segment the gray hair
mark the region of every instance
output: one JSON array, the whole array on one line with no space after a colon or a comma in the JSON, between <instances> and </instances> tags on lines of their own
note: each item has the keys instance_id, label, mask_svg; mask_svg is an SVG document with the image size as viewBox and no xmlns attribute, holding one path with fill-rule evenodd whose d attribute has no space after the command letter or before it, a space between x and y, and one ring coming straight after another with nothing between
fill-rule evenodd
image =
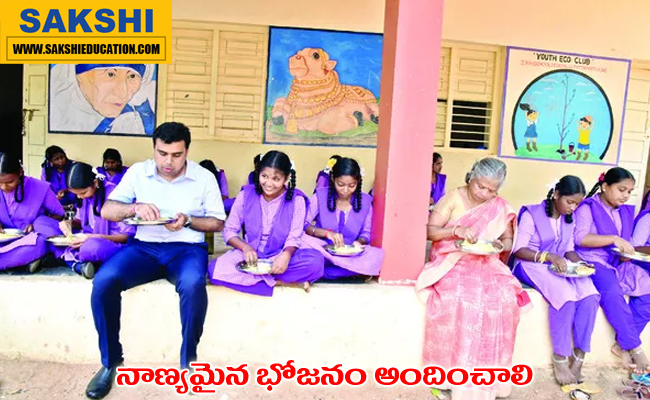
<instances>
[{"instance_id":1,"label":"gray hair","mask_svg":"<svg viewBox=\"0 0 650 400\"><path fill-rule=\"evenodd\" d=\"M466 174L465 182L469 183L471 179L480 178L486 178L495 180L499 182L499 188L505 180L507 172L507 168L505 163L498 159L489 157L476 161L473 165L471 171Z\"/></svg>"}]
</instances>

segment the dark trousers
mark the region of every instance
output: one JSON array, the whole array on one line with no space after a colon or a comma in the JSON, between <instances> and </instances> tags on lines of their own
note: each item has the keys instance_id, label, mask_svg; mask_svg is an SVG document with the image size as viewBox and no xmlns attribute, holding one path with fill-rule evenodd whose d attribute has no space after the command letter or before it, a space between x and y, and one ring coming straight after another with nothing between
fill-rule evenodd
<instances>
[{"instance_id":1,"label":"dark trousers","mask_svg":"<svg viewBox=\"0 0 650 400\"><path fill-rule=\"evenodd\" d=\"M123 349L119 340L121 305L121 292L149 282L164 278L174 285L180 298L180 311L183 339L180 354L181 367L186 368L197 359L197 347L201 337L208 304L206 285L207 257L207 246L203 243L199 244L179 243L151 243L133 239L102 266L94 277L91 304L95 326L99 336L99 344L103 366L112 368L123 361Z\"/></svg>"}]
</instances>

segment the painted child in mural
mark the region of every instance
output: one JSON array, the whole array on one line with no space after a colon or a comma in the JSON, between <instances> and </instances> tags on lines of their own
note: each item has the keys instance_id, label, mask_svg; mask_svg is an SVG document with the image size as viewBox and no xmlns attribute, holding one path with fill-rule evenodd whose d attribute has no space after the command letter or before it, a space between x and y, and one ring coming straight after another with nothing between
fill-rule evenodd
<instances>
[{"instance_id":1,"label":"painted child in mural","mask_svg":"<svg viewBox=\"0 0 650 400\"><path fill-rule=\"evenodd\" d=\"M40 268L47 251L46 246L46 238L54 234L58 234L57 221L63 219L65 212L48 183L26 176L18 157L8 153L0 153L0 218L0 234L6 229L21 229L26 235L13 241L0 243L0 270L28 265L29 272L34 273Z\"/></svg>"},{"instance_id":2,"label":"painted child in mural","mask_svg":"<svg viewBox=\"0 0 650 400\"><path fill-rule=\"evenodd\" d=\"M356 160L349 158L341 158L332 166L327 187L318 188L310 200L306 219L307 225L303 239L303 247L315 249L325 257L324 273L323 278L330 280L358 275L378 276L384 256L382 249L369 246L372 220L372 196L361 192L363 172ZM345 245L351 245L364 248L363 253L355 257L344 257L332 255L323 248L327 244L333 244L338 247Z\"/></svg>"},{"instance_id":3,"label":"painted child in mural","mask_svg":"<svg viewBox=\"0 0 650 400\"><path fill-rule=\"evenodd\" d=\"M329 59L329 54L320 48L305 48L289 58L289 72L294 77L289 94L286 98L278 98L272 109L273 124L284 125L287 133L295 134L301 131L319 131L325 134L333 135L362 126L366 120L378 123L379 113L379 106L372 92L362 87L341 84L337 73L334 69L338 61Z\"/></svg>"},{"instance_id":4,"label":"painted child in mural","mask_svg":"<svg viewBox=\"0 0 650 400\"><path fill-rule=\"evenodd\" d=\"M580 160L581 156L581 152L584 151L584 156L583 160L587 160L589 156L590 144L590 135L593 128L593 124L594 122L592 116L586 115L579 120L577 124L578 135L578 139L577 154L576 160Z\"/></svg>"},{"instance_id":5,"label":"painted child in mural","mask_svg":"<svg viewBox=\"0 0 650 400\"><path fill-rule=\"evenodd\" d=\"M574 233L575 249L580 258L594 265L597 272L590 277L601 296L600 303L606 317L616 334L616 342L612 348L612 352L623 359L623 366L639 374L650 372L650 363L641 347L641 333L650 319L650 277L647 271L612 251L615 246L624 253L633 254L634 248L630 242L634 226L634 206L626 205L635 186L635 179L629 171L619 167L615 167L602 174L597 183L577 209L575 213L576 226ZM626 295L630 297L629 304L625 299Z\"/></svg>"},{"instance_id":6,"label":"painted child in mural","mask_svg":"<svg viewBox=\"0 0 650 400\"><path fill-rule=\"evenodd\" d=\"M97 269L101 264L109 259L123 247L129 237L135 235L135 228L119 222L111 222L101 217L101 210L111 192L115 189L116 185L107 180L105 176L94 172L92 166L80 162L73 165L68 176L67 183L70 191L76 195L82 202L76 219L61 221L58 226L64 235L72 235L73 230L80 230L80 234L76 236L73 244L65 249L58 248L54 253L56 257L61 257L74 271L88 279L92 279Z\"/></svg>"},{"instance_id":7,"label":"painted child in mural","mask_svg":"<svg viewBox=\"0 0 650 400\"><path fill-rule=\"evenodd\" d=\"M540 292L549 304L549 325L554 352L552 359L556 381L561 385L573 384L581 381L581 371L585 355L591 349L591 339L600 297L590 278L569 278L557 276L549 271L548 264L552 264L561 272L567 271L567 260L577 262L582 261L575 251L573 238L575 225L572 215L585 196L586 192L583 182L577 177L568 175L559 180L549 191L546 199L540 204L523 206L519 212L517 233L511 263L514 275L520 280Z\"/></svg>"},{"instance_id":8,"label":"painted child in mural","mask_svg":"<svg viewBox=\"0 0 650 400\"><path fill-rule=\"evenodd\" d=\"M315 184L314 193L316 193L316 190L320 188L329 187L330 175L333 167L337 161L341 159L341 156L337 155L332 155L329 159L324 169L318 172Z\"/></svg>"},{"instance_id":9,"label":"painted child in mural","mask_svg":"<svg viewBox=\"0 0 650 400\"><path fill-rule=\"evenodd\" d=\"M103 154L103 161L102 166L97 168L97 173L104 175L107 181L117 185L122 179L128 168L123 165L122 157L119 151L113 148L107 148Z\"/></svg>"},{"instance_id":10,"label":"painted child in mural","mask_svg":"<svg viewBox=\"0 0 650 400\"><path fill-rule=\"evenodd\" d=\"M270 151L262 157L257 167L253 185L246 185L236 198L223 231L224 242L234 248L210 263L208 267L208 275L212 283L247 293L265 296L272 296L275 285L279 282L287 284L299 283L308 291L311 283L323 276L324 258L317 250L300 248L303 234L308 199L305 194L296 188L296 174L293 164L287 155L278 151ZM237 265L244 261L255 266L260 259L273 260L270 274L260 275L249 274L238 270ZM240 239L239 235L245 225L244 240Z\"/></svg>"},{"instance_id":11,"label":"painted child in mural","mask_svg":"<svg viewBox=\"0 0 650 400\"><path fill-rule=\"evenodd\" d=\"M63 206L73 205L76 201L75 195L68 190L67 183L67 176L74 162L68 158L65 152L61 147L53 145L47 148L45 152L45 161L42 163L41 180L49 183L57 198Z\"/></svg>"},{"instance_id":12,"label":"painted child in mural","mask_svg":"<svg viewBox=\"0 0 650 400\"><path fill-rule=\"evenodd\" d=\"M522 103L518 106L524 111L526 111L526 116L527 128L524 136L526 139L526 147L529 152L534 151L538 151L537 146L537 142L538 134L536 128L539 114L530 104ZM532 150L531 147L531 140L532 142Z\"/></svg>"}]
</instances>

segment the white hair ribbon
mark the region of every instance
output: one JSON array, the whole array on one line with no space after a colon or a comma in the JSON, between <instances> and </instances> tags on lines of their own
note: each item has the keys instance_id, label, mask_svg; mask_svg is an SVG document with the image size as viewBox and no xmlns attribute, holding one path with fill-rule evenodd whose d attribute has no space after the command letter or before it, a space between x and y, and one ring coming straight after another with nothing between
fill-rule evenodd
<instances>
[{"instance_id":1,"label":"white hair ribbon","mask_svg":"<svg viewBox=\"0 0 650 400\"><path fill-rule=\"evenodd\" d=\"M550 183L546 186L549 191L551 190L555 190L556 185L559 183L559 179L555 178L553 182Z\"/></svg>"},{"instance_id":2,"label":"white hair ribbon","mask_svg":"<svg viewBox=\"0 0 650 400\"><path fill-rule=\"evenodd\" d=\"M96 168L97 167L92 167L92 171L95 175L97 179L104 181L106 178L106 176L105 175L98 172Z\"/></svg>"}]
</instances>

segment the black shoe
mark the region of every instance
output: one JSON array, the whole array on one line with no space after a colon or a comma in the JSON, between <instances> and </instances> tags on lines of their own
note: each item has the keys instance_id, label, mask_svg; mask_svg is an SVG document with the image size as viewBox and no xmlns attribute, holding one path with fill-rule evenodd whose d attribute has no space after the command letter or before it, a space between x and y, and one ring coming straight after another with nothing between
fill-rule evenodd
<instances>
[{"instance_id":1,"label":"black shoe","mask_svg":"<svg viewBox=\"0 0 650 400\"><path fill-rule=\"evenodd\" d=\"M87 279L93 279L96 269L95 265L91 262L86 262L81 265L81 275Z\"/></svg>"},{"instance_id":2,"label":"black shoe","mask_svg":"<svg viewBox=\"0 0 650 400\"><path fill-rule=\"evenodd\" d=\"M111 389L117 373L117 366L110 368L102 367L95 375L90 382L87 387L85 393L88 398L93 399L101 399L105 397L109 393Z\"/></svg>"}]
</instances>

